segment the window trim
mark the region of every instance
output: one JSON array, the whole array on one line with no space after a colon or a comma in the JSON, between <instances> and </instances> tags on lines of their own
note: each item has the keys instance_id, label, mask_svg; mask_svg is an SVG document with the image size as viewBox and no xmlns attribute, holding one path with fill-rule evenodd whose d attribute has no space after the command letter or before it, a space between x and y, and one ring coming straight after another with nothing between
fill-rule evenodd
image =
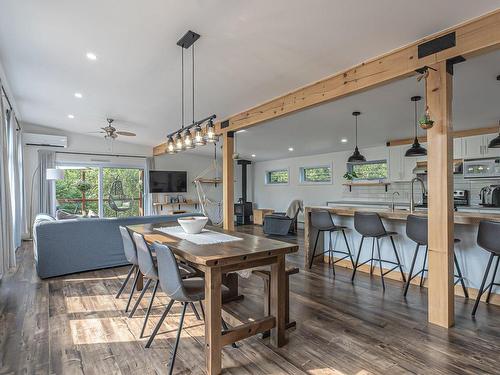
<instances>
[{"instance_id":1,"label":"window trim","mask_svg":"<svg viewBox=\"0 0 500 375\"><path fill-rule=\"evenodd\" d=\"M289 185L290 183L290 170L287 166L286 168L279 168L268 170L265 171L265 184L271 186L282 186ZM280 171L286 171L288 176L288 182L270 182L269 179L269 174L273 172L277 172Z\"/></svg>"},{"instance_id":2,"label":"window trim","mask_svg":"<svg viewBox=\"0 0 500 375\"><path fill-rule=\"evenodd\" d=\"M304 185L329 185L333 184L333 166L331 162L330 164L312 165L307 165L299 167L299 184ZM328 181L306 181L304 178L304 170L307 169L312 169L314 168L329 168L330 170L330 180Z\"/></svg>"},{"instance_id":3,"label":"window trim","mask_svg":"<svg viewBox=\"0 0 500 375\"><path fill-rule=\"evenodd\" d=\"M371 160L364 162L351 163L347 163L347 170L348 172L352 172L355 165L360 165L377 164L381 164L385 163L387 166L387 176L382 178L378 177L379 178L353 178L353 181L387 181L389 178L389 163L387 159L380 159L376 160Z\"/></svg>"}]
</instances>

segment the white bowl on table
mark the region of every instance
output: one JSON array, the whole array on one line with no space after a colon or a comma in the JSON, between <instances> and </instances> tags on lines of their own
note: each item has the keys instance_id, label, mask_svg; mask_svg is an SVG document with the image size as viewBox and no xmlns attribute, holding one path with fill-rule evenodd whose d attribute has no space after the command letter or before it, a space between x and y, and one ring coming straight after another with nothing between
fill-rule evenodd
<instances>
[{"instance_id":1,"label":"white bowl on table","mask_svg":"<svg viewBox=\"0 0 500 375\"><path fill-rule=\"evenodd\" d=\"M208 221L208 217L202 216L191 216L193 217L188 217L178 218L177 220L178 222L186 233L191 234L196 234L201 233L202 230Z\"/></svg>"}]
</instances>

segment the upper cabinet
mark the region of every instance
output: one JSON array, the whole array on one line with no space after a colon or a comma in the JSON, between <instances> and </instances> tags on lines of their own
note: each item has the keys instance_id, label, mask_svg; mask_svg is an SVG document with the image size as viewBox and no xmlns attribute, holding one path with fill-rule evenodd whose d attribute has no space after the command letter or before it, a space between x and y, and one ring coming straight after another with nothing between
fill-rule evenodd
<instances>
[{"instance_id":1,"label":"upper cabinet","mask_svg":"<svg viewBox=\"0 0 500 375\"><path fill-rule=\"evenodd\" d=\"M496 134L490 134L486 135L480 135L461 138L454 138L453 143L453 159L463 159L495 157L500 157L500 149L492 149L488 148L489 142L498 135ZM421 157L405 157L406 150L412 145L404 145L400 146L389 146L389 177L392 182L399 182L410 181L414 176L413 172L417 162L427 160L427 156ZM428 148L427 143L422 143L423 147Z\"/></svg>"},{"instance_id":2,"label":"upper cabinet","mask_svg":"<svg viewBox=\"0 0 500 375\"><path fill-rule=\"evenodd\" d=\"M421 157L405 157L405 153L412 145L403 145L401 146L393 146L389 147L389 174L391 182L400 182L411 181L415 176L413 172L416 166L416 163L420 161L424 161L427 159L425 156ZM420 144L426 148L427 144L425 143Z\"/></svg>"},{"instance_id":3,"label":"upper cabinet","mask_svg":"<svg viewBox=\"0 0 500 375\"><path fill-rule=\"evenodd\" d=\"M473 158L479 158L496 157L500 156L500 149L491 149L487 147L489 143L497 134L489 134L487 135L479 135L462 138L462 147L463 157L468 159Z\"/></svg>"}]
</instances>

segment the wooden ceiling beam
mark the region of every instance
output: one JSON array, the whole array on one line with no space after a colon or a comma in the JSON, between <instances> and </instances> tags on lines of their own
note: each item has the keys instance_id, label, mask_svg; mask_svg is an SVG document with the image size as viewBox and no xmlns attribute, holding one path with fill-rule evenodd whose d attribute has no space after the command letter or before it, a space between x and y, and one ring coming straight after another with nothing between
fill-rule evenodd
<instances>
[{"instance_id":1,"label":"wooden ceiling beam","mask_svg":"<svg viewBox=\"0 0 500 375\"><path fill-rule=\"evenodd\" d=\"M500 9L442 31L362 63L356 66L273 99L247 110L232 116L227 119L216 124L216 130L218 134L235 131L251 127L263 122L286 115L385 84L391 81L415 75L415 70L461 56L467 57L500 47ZM420 58L418 56L418 46L450 33L455 33L455 46ZM154 148L154 155L159 155L166 152L166 144L160 144Z\"/></svg>"}]
</instances>

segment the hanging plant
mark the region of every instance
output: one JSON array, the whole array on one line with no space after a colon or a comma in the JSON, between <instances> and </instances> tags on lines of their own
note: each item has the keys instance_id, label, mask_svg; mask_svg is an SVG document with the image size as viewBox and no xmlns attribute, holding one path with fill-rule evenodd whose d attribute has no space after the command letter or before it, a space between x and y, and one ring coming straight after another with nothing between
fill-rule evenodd
<instances>
[{"instance_id":1,"label":"hanging plant","mask_svg":"<svg viewBox=\"0 0 500 375\"><path fill-rule=\"evenodd\" d=\"M434 123L435 122L431 119L429 110L427 105L425 112L422 116L421 116L419 120L419 124L422 129L427 130L433 127Z\"/></svg>"},{"instance_id":2,"label":"hanging plant","mask_svg":"<svg viewBox=\"0 0 500 375\"><path fill-rule=\"evenodd\" d=\"M78 180L80 181L76 182L75 186L81 193L85 193L91 189L92 188L92 184L90 182L83 180Z\"/></svg>"},{"instance_id":3,"label":"hanging plant","mask_svg":"<svg viewBox=\"0 0 500 375\"><path fill-rule=\"evenodd\" d=\"M426 67L425 71L419 76L418 75L417 80L419 83L422 79L424 80L425 88L425 111L418 121L421 128L425 130L427 130L433 127L434 123L430 115L429 107L427 103L427 80L429 73L428 69L430 67Z\"/></svg>"}]
</instances>

